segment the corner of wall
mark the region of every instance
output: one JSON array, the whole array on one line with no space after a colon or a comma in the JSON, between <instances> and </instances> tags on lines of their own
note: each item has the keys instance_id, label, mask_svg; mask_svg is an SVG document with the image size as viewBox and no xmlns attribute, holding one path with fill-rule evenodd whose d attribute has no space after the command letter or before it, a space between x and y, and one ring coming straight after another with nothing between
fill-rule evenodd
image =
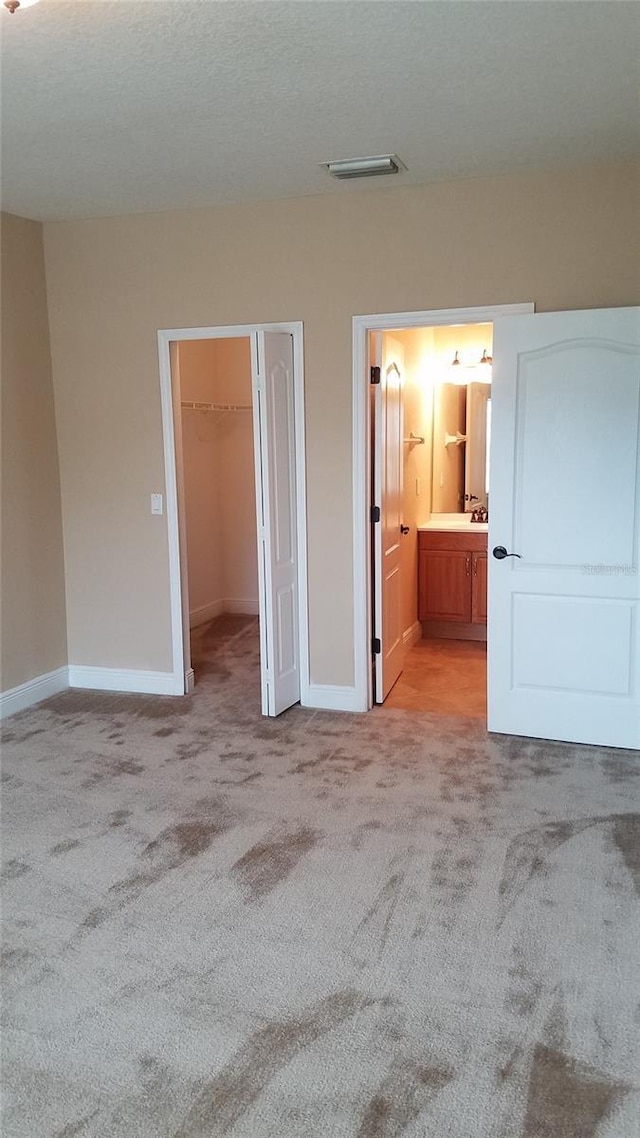
<instances>
[{"instance_id":1,"label":"corner of wall","mask_svg":"<svg viewBox=\"0 0 640 1138\"><path fill-rule=\"evenodd\" d=\"M42 224L4 213L1 218L2 328L2 523L3 548L2 583L2 688L13 695L13 704L22 701L31 683L39 690L58 683L68 661L64 553L60 478L51 357L43 235Z\"/></svg>"}]
</instances>

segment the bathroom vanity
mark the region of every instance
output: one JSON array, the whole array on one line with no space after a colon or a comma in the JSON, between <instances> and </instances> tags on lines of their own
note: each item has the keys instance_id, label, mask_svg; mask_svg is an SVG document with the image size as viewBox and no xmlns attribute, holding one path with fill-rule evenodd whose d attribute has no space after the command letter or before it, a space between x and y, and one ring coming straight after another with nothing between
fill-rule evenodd
<instances>
[{"instance_id":1,"label":"bathroom vanity","mask_svg":"<svg viewBox=\"0 0 640 1138\"><path fill-rule=\"evenodd\" d=\"M423 636L486 640L487 604L487 556L488 524L471 523L469 514L437 514L418 531L418 616L421 623Z\"/></svg>"}]
</instances>

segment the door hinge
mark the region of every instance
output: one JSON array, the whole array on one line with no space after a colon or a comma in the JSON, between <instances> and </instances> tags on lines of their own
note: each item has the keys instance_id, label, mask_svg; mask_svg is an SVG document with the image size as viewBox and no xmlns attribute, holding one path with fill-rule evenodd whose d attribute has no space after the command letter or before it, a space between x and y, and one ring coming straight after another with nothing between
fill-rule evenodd
<instances>
[{"instance_id":1,"label":"door hinge","mask_svg":"<svg viewBox=\"0 0 640 1138\"><path fill-rule=\"evenodd\" d=\"M381 511L379 506L372 505L370 508L370 519L371 523L376 523L380 521L381 517Z\"/></svg>"},{"instance_id":2,"label":"door hinge","mask_svg":"<svg viewBox=\"0 0 640 1138\"><path fill-rule=\"evenodd\" d=\"M374 637L372 640L372 651L374 655L381 654L381 642L380 638Z\"/></svg>"},{"instance_id":3,"label":"door hinge","mask_svg":"<svg viewBox=\"0 0 640 1138\"><path fill-rule=\"evenodd\" d=\"M371 384L380 384L381 380L381 370L380 366L371 366L370 379Z\"/></svg>"}]
</instances>

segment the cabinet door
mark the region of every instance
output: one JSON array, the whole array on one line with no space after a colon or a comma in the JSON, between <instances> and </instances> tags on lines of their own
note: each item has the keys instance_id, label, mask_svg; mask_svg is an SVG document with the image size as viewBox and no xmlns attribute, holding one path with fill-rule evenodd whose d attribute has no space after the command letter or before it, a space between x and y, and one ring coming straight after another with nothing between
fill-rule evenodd
<instances>
[{"instance_id":1,"label":"cabinet door","mask_svg":"<svg viewBox=\"0 0 640 1138\"><path fill-rule=\"evenodd\" d=\"M477 623L487 623L487 553L473 553L472 610L472 622Z\"/></svg>"},{"instance_id":2,"label":"cabinet door","mask_svg":"<svg viewBox=\"0 0 640 1138\"><path fill-rule=\"evenodd\" d=\"M443 620L463 622L469 622L471 618L472 553L468 552L444 551L429 551L421 550L419 556L419 620Z\"/></svg>"}]
</instances>

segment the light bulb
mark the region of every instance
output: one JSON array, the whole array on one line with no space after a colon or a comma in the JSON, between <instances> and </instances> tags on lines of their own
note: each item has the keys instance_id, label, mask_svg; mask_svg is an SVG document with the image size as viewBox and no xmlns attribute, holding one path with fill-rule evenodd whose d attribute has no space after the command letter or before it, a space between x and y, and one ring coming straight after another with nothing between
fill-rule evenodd
<instances>
[{"instance_id":1,"label":"light bulb","mask_svg":"<svg viewBox=\"0 0 640 1138\"><path fill-rule=\"evenodd\" d=\"M4 0L4 5L12 15L15 11L25 9L39 2L39 0Z\"/></svg>"}]
</instances>

